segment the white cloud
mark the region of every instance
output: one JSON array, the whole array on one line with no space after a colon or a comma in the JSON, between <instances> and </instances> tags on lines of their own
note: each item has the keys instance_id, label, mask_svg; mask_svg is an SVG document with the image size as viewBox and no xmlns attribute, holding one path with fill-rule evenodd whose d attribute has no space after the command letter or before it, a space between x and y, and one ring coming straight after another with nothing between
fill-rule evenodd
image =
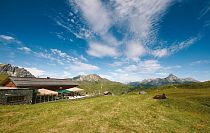
<instances>
[{"instance_id":1,"label":"white cloud","mask_svg":"<svg viewBox=\"0 0 210 133\"><path fill-rule=\"evenodd\" d=\"M22 47L18 48L18 49L24 52L28 53L32 51L30 48L26 47Z\"/></svg>"},{"instance_id":2,"label":"white cloud","mask_svg":"<svg viewBox=\"0 0 210 133\"><path fill-rule=\"evenodd\" d=\"M55 64L55 62L61 65L64 65L63 60L53 56L53 54L45 52L41 51L43 52L33 52L37 57L46 59L54 62Z\"/></svg>"},{"instance_id":3,"label":"white cloud","mask_svg":"<svg viewBox=\"0 0 210 133\"><path fill-rule=\"evenodd\" d=\"M122 65L129 64L129 62L127 61L115 61L110 64L109 65L109 66L116 67L121 67Z\"/></svg>"},{"instance_id":4,"label":"white cloud","mask_svg":"<svg viewBox=\"0 0 210 133\"><path fill-rule=\"evenodd\" d=\"M115 47L113 47L102 44L94 42L92 42L89 44L89 48L87 52L89 55L97 57L103 57L107 56L114 57L119 56L119 53Z\"/></svg>"},{"instance_id":5,"label":"white cloud","mask_svg":"<svg viewBox=\"0 0 210 133\"><path fill-rule=\"evenodd\" d=\"M59 51L61 50L55 49L51 49L52 53L55 54L59 55L61 57L66 57L68 55L66 53Z\"/></svg>"},{"instance_id":6,"label":"white cloud","mask_svg":"<svg viewBox=\"0 0 210 133\"><path fill-rule=\"evenodd\" d=\"M22 44L19 40L11 36L5 35L0 35L0 42L2 42L4 44L12 44L10 43L18 44L18 45Z\"/></svg>"},{"instance_id":7,"label":"white cloud","mask_svg":"<svg viewBox=\"0 0 210 133\"><path fill-rule=\"evenodd\" d=\"M125 55L129 58L133 60L138 60L140 56L144 55L146 52L146 51L143 45L136 42L129 42L126 44L126 48Z\"/></svg>"},{"instance_id":8,"label":"white cloud","mask_svg":"<svg viewBox=\"0 0 210 133\"><path fill-rule=\"evenodd\" d=\"M114 5L114 10L116 14L116 19L118 19L118 21L123 21L128 22L128 30L133 33L135 37L144 42L150 38L152 38L152 35L154 35L157 29L158 22L161 18L161 17L169 6L171 2L170 0L123 0L110 0L112 1L112 5Z\"/></svg>"},{"instance_id":9,"label":"white cloud","mask_svg":"<svg viewBox=\"0 0 210 133\"><path fill-rule=\"evenodd\" d=\"M96 33L103 34L107 32L110 26L111 20L110 20L108 12L104 7L100 0L77 0L74 2L76 2L80 9L81 9L82 13L93 29Z\"/></svg>"},{"instance_id":10,"label":"white cloud","mask_svg":"<svg viewBox=\"0 0 210 133\"><path fill-rule=\"evenodd\" d=\"M153 73L161 69L162 68L158 61L156 60L146 60L144 61L140 61L134 64L129 65L122 68L116 70L117 72L128 73L128 74L131 73Z\"/></svg>"},{"instance_id":11,"label":"white cloud","mask_svg":"<svg viewBox=\"0 0 210 133\"><path fill-rule=\"evenodd\" d=\"M41 76L44 76L46 73L46 71L42 70L32 67L32 68L27 67L23 67L35 76L37 77Z\"/></svg>"},{"instance_id":12,"label":"white cloud","mask_svg":"<svg viewBox=\"0 0 210 133\"><path fill-rule=\"evenodd\" d=\"M80 62L74 62L74 63L70 65L67 69L68 69L74 72L76 71L77 72L83 72L92 71L99 70L99 67L93 65Z\"/></svg>"},{"instance_id":13,"label":"white cloud","mask_svg":"<svg viewBox=\"0 0 210 133\"><path fill-rule=\"evenodd\" d=\"M87 62L89 60L86 58L82 55L80 55L80 59Z\"/></svg>"},{"instance_id":14,"label":"white cloud","mask_svg":"<svg viewBox=\"0 0 210 133\"><path fill-rule=\"evenodd\" d=\"M163 57L168 55L168 50L165 48L161 49L159 49L152 51L151 50L151 54L155 56L156 57Z\"/></svg>"},{"instance_id":15,"label":"white cloud","mask_svg":"<svg viewBox=\"0 0 210 133\"><path fill-rule=\"evenodd\" d=\"M76 73L74 72L80 73L94 71L99 70L99 67L91 64L84 63L81 61L87 61L87 59L82 56L78 57L79 58L70 55L60 50L56 49L51 49L50 52L46 51L42 52L33 52L39 57L44 58L57 63L60 65L65 66L68 71ZM70 74L69 72L67 76ZM55 77L56 75L56 74L54 75ZM52 75L54 74L50 74Z\"/></svg>"},{"instance_id":16,"label":"white cloud","mask_svg":"<svg viewBox=\"0 0 210 133\"><path fill-rule=\"evenodd\" d=\"M0 39L5 39L3 40L9 41L14 40L14 38L10 36L4 35L0 35Z\"/></svg>"}]
</instances>

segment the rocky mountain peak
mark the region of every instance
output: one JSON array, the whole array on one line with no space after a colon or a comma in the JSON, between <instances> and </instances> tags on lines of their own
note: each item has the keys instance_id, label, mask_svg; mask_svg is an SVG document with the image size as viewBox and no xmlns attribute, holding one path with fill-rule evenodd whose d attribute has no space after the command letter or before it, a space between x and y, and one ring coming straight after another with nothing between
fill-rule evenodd
<instances>
[{"instance_id":1,"label":"rocky mountain peak","mask_svg":"<svg viewBox=\"0 0 210 133\"><path fill-rule=\"evenodd\" d=\"M101 78L99 75L95 74L90 74L88 75L80 75L73 78L73 80L78 81L99 81L106 80L108 79Z\"/></svg>"},{"instance_id":2,"label":"rocky mountain peak","mask_svg":"<svg viewBox=\"0 0 210 133\"><path fill-rule=\"evenodd\" d=\"M165 78L170 81L175 81L179 79L179 78L172 74L169 74L169 76Z\"/></svg>"},{"instance_id":3,"label":"rocky mountain peak","mask_svg":"<svg viewBox=\"0 0 210 133\"><path fill-rule=\"evenodd\" d=\"M12 66L11 64L0 64L0 73L8 74L9 76L20 77L36 77L30 73L30 72L23 68L20 68L16 66Z\"/></svg>"}]
</instances>

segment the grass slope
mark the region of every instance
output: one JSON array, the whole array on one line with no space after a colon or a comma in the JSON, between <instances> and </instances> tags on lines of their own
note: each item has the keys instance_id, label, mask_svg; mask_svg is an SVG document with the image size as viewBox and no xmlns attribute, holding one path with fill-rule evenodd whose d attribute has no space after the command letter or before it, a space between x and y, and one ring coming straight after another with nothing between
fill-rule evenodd
<instances>
[{"instance_id":1,"label":"grass slope","mask_svg":"<svg viewBox=\"0 0 210 133\"><path fill-rule=\"evenodd\" d=\"M145 95L138 95L137 93L133 93L117 96L106 96L82 100L72 101L65 101L32 105L0 106L0 132L8 133L11 132L23 132L27 133L32 131L35 132L61 132L65 133L72 132L144 132L187 132L210 132L210 88L185 89L176 88L172 89L149 89ZM156 100L151 98L155 95L165 93L168 99L162 100Z\"/></svg>"},{"instance_id":2,"label":"grass slope","mask_svg":"<svg viewBox=\"0 0 210 133\"><path fill-rule=\"evenodd\" d=\"M96 92L100 91L99 90L103 92L105 91L109 91L116 95L122 94L122 92L124 92L128 90L129 86L118 82L106 81L84 81L80 82L77 83L79 83L79 87L83 89L87 92L92 93L95 91Z\"/></svg>"}]
</instances>

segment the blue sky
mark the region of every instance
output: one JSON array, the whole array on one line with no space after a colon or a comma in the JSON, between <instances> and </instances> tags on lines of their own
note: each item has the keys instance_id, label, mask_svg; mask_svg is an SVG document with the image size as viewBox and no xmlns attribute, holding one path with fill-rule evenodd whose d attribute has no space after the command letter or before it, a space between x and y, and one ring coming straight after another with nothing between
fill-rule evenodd
<instances>
[{"instance_id":1,"label":"blue sky","mask_svg":"<svg viewBox=\"0 0 210 133\"><path fill-rule=\"evenodd\" d=\"M47 76L61 78L70 78L77 75L95 73L112 80L121 82L138 81L149 78L164 77L171 73L181 77L192 77L201 81L210 80L210 0L113 0L32 0L0 0L0 63L8 63L25 68L38 77L45 77Z\"/></svg>"}]
</instances>

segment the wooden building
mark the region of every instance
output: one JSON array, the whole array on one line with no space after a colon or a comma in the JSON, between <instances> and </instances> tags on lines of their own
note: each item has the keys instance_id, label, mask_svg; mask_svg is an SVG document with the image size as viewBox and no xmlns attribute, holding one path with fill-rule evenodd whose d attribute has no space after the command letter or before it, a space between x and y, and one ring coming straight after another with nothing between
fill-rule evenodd
<instances>
[{"instance_id":1,"label":"wooden building","mask_svg":"<svg viewBox=\"0 0 210 133\"><path fill-rule=\"evenodd\" d=\"M16 104L23 103L36 103L36 98L38 93L38 89L46 89L54 91L56 91L60 89L67 89L78 86L79 85L69 79L63 79L45 78L25 78L9 77L3 84L4 88L0 88L0 104L8 104L12 103L13 104L18 103ZM8 102L11 101L8 99L13 98L12 102Z\"/></svg>"}]
</instances>

